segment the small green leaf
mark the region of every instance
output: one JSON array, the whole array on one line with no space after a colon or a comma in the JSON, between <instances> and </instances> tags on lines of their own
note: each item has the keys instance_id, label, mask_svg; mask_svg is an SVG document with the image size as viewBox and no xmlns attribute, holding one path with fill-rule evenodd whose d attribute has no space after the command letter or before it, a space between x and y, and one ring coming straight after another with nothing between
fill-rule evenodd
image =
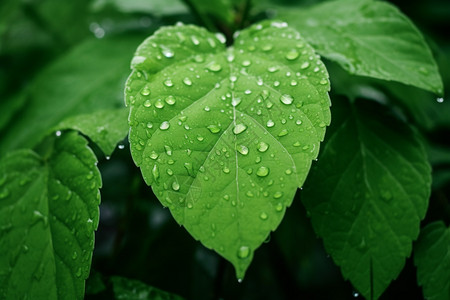
<instances>
[{"instance_id":1,"label":"small green leaf","mask_svg":"<svg viewBox=\"0 0 450 300\"><path fill-rule=\"evenodd\" d=\"M120 300L183 300L183 298L177 295L163 291L154 287L145 284L139 281L116 276L110 278L111 282L112 282L115 299Z\"/></svg>"},{"instance_id":2,"label":"small green leaf","mask_svg":"<svg viewBox=\"0 0 450 300\"><path fill-rule=\"evenodd\" d=\"M130 54L141 39L132 36L98 40L89 40L81 44L40 73L29 87L26 104L19 114L6 125L7 129L0 137L0 153L4 153L10 150L34 147L58 124L67 118L82 114L86 114L101 110L117 109L123 106L123 84L127 78L123 71L128 66Z\"/></svg>"},{"instance_id":3,"label":"small green leaf","mask_svg":"<svg viewBox=\"0 0 450 300\"><path fill-rule=\"evenodd\" d=\"M277 17L287 21L290 25L295 27L315 48L317 52L331 60L335 61L352 74L396 81L431 91L438 94L443 94L443 84L435 61L422 35L410 20L395 7L387 2L367 0L341 0L325 2L307 9L280 9Z\"/></svg>"},{"instance_id":4,"label":"small green leaf","mask_svg":"<svg viewBox=\"0 0 450 300\"><path fill-rule=\"evenodd\" d=\"M106 156L110 156L118 143L126 137L129 129L127 121L127 117L128 113L126 109L120 108L121 109L95 111L97 112L89 114L78 115L67 119L63 121L55 127L55 130L72 129L77 130L88 136L90 138L100 147Z\"/></svg>"},{"instance_id":5,"label":"small green leaf","mask_svg":"<svg viewBox=\"0 0 450 300\"><path fill-rule=\"evenodd\" d=\"M444 223L440 221L429 224L422 230L419 238L416 244L414 254L414 261L417 268L417 283L423 287L423 295L425 299L432 300L450 300L450 229L446 227Z\"/></svg>"},{"instance_id":6,"label":"small green leaf","mask_svg":"<svg viewBox=\"0 0 450 300\"><path fill-rule=\"evenodd\" d=\"M87 145L87 141L75 132L70 132L52 140L48 148L48 157L41 157L30 150L20 150L4 156L0 164L0 299L82 299L84 295L84 281L88 277L94 243L94 231L98 226L101 178L96 166L96 158Z\"/></svg>"},{"instance_id":7,"label":"small green leaf","mask_svg":"<svg viewBox=\"0 0 450 300\"><path fill-rule=\"evenodd\" d=\"M418 237L420 222L425 215L430 193L431 171L421 139L407 125L389 116L378 104L367 101L359 101L355 104L350 104L344 100L333 102L333 122L323 150L309 177L302 196L303 202L310 214L315 231L323 240L326 249L340 268L345 279L349 279L357 290L368 299L378 299L390 282L398 276L411 252L412 241Z\"/></svg>"},{"instance_id":8,"label":"small green leaf","mask_svg":"<svg viewBox=\"0 0 450 300\"><path fill-rule=\"evenodd\" d=\"M163 28L145 41L138 49L132 63L133 71L126 85L126 102L130 108L130 143L134 161L141 169L144 178L163 205L168 206L177 222L185 226L192 236L234 264L238 278L242 278L251 261L255 250L279 224L297 189L303 185L313 159L317 156L320 142L330 121L328 75L324 66L311 47L292 29L282 22L265 22L240 32L233 47L226 49L222 38L195 26L180 26Z\"/></svg>"}]
</instances>

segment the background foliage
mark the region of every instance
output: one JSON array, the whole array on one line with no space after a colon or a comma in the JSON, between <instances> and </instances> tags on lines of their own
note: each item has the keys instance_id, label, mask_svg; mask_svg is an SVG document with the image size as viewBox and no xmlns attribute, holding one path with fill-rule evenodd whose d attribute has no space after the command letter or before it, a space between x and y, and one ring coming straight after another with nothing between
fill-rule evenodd
<instances>
[{"instance_id":1,"label":"background foliage","mask_svg":"<svg viewBox=\"0 0 450 300\"><path fill-rule=\"evenodd\" d=\"M164 209L143 180L131 157L127 140L119 141L128 132L125 124L127 112L123 107L123 90L132 56L137 46L161 26L181 22L204 25L210 30L221 30L230 39L233 30L245 27L250 22L275 16L289 20L289 9L314 4L319 1L281 1L285 8L279 8L269 1L261 1L253 7L247 7L247 1L218 1L212 6L202 1L91 0L73 1L37 0L25 1L5 0L0 3L0 155L12 163L4 168L21 172L49 183L46 190L40 191L43 199L52 200L53 179L64 181L64 173L52 163L61 158L52 154L61 142L53 133L62 131L62 138L73 140L83 155L79 160L96 160L84 145L87 141L97 156L103 184L98 228L91 270L86 285L86 299L131 299L129 291L134 289L141 299L178 299L158 289L181 295L188 299L350 299L358 295L326 252L333 248L316 237L314 203L305 202L309 215L301 202L304 195L299 190L279 227L256 252L243 282L238 284L232 265L197 242L175 222L168 210ZM379 299L423 299L421 286L429 280L422 274L450 266L448 261L434 262L426 254L428 241L435 241L436 256L448 243L450 179L450 99L436 101L436 95L410 86L350 75L338 66L353 70L345 59L324 59L332 81L331 99L352 98L375 100L390 108L388 115L382 110L376 115L379 124L371 123L369 112L379 111L366 104L359 105L358 110L367 116L363 125L386 133L386 139L394 141L411 133L426 143L428 159L432 166L432 191L426 215L421 227L427 226L418 242L416 257L407 259L404 269ZM392 2L415 23L424 34L438 63L446 91L450 88L450 42L447 34L450 30L450 4L444 0L422 1L396 1ZM316 193L313 189L324 181L319 171L323 162L320 158L305 185L305 194ZM402 127L390 118L392 114L414 125L414 134L407 129L389 132L389 128ZM345 120L338 116L347 101L342 99L342 104L333 104L332 113L336 115L336 126ZM7 151L33 147L36 153L21 152L18 159L7 155ZM32 221L41 221L39 230L47 231L46 222L53 222L34 213ZM92 170L95 177L94 192L86 191L86 197L95 197L99 184L97 174ZM338 145L352 144L354 134L349 132ZM228 8L230 3L235 3L241 13L235 16ZM440 286L429 286L422 292L431 296ZM327 49L311 42L325 58ZM88 136L89 140L72 133L69 129L75 129ZM96 210L86 210L96 224ZM354 66L354 73L364 75L366 71ZM0 237L10 229L2 225ZM6 267L0 265L0 280ZM11 251L2 244L1 253ZM81 276L88 277L85 265ZM300 22L309 16L296 19L291 22ZM328 229L316 229L317 235ZM331 127L328 134L332 136L335 129ZM80 259L88 254L79 252ZM0 198L7 198L6 191ZM28 251L21 248L13 251ZM25 201L34 202L24 196Z\"/></svg>"}]
</instances>

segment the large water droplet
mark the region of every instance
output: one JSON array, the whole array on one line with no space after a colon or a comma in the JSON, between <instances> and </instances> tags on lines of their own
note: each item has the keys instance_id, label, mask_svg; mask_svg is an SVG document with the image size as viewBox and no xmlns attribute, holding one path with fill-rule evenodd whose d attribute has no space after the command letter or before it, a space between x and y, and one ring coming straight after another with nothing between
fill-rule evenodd
<instances>
[{"instance_id":1,"label":"large water droplet","mask_svg":"<svg viewBox=\"0 0 450 300\"><path fill-rule=\"evenodd\" d=\"M247 129L247 126L241 123L237 124L233 129L233 133L237 135L238 134L242 133L243 132Z\"/></svg>"},{"instance_id":2,"label":"large water droplet","mask_svg":"<svg viewBox=\"0 0 450 300\"><path fill-rule=\"evenodd\" d=\"M154 179L157 183L160 175L159 170L159 169L157 164L155 164L152 169L153 180Z\"/></svg>"},{"instance_id":3,"label":"large water droplet","mask_svg":"<svg viewBox=\"0 0 450 300\"><path fill-rule=\"evenodd\" d=\"M191 163L187 162L183 164L185 165L184 166L188 173L188 175L193 177L194 176L193 167Z\"/></svg>"},{"instance_id":4,"label":"large water droplet","mask_svg":"<svg viewBox=\"0 0 450 300\"><path fill-rule=\"evenodd\" d=\"M176 102L175 98L171 95L169 95L169 96L165 98L165 102L170 105L174 105Z\"/></svg>"},{"instance_id":5,"label":"large water droplet","mask_svg":"<svg viewBox=\"0 0 450 300\"><path fill-rule=\"evenodd\" d=\"M242 246L238 249L238 253L237 254L239 258L243 259L248 257L250 253L250 248L247 246Z\"/></svg>"},{"instance_id":6,"label":"large water droplet","mask_svg":"<svg viewBox=\"0 0 450 300\"><path fill-rule=\"evenodd\" d=\"M150 93L150 89L146 86L141 90L140 94L141 92L141 95L146 96L148 96Z\"/></svg>"},{"instance_id":7,"label":"large water droplet","mask_svg":"<svg viewBox=\"0 0 450 300\"><path fill-rule=\"evenodd\" d=\"M171 79L167 79L163 82L164 84L164 85L168 87L172 87L173 85L173 83Z\"/></svg>"},{"instance_id":8,"label":"large water droplet","mask_svg":"<svg viewBox=\"0 0 450 300\"><path fill-rule=\"evenodd\" d=\"M195 45L199 45L200 43L200 42L196 36L194 35L192 35L191 38L192 43Z\"/></svg>"},{"instance_id":9,"label":"large water droplet","mask_svg":"<svg viewBox=\"0 0 450 300\"><path fill-rule=\"evenodd\" d=\"M267 213L263 212L260 214L260 218L263 220L267 220L268 218L268 217Z\"/></svg>"},{"instance_id":10,"label":"large water droplet","mask_svg":"<svg viewBox=\"0 0 450 300\"><path fill-rule=\"evenodd\" d=\"M174 57L174 53L171 49L165 48L164 47L161 51L161 53L162 53L164 57L168 58L172 58Z\"/></svg>"},{"instance_id":11,"label":"large water droplet","mask_svg":"<svg viewBox=\"0 0 450 300\"><path fill-rule=\"evenodd\" d=\"M263 177L267 176L269 173L269 168L264 166L260 166L262 167L259 167L256 173L258 176Z\"/></svg>"},{"instance_id":12,"label":"large water droplet","mask_svg":"<svg viewBox=\"0 0 450 300\"><path fill-rule=\"evenodd\" d=\"M279 191L278 191L274 193L273 197L276 199L281 198L283 196L283 192Z\"/></svg>"},{"instance_id":13,"label":"large water droplet","mask_svg":"<svg viewBox=\"0 0 450 300\"><path fill-rule=\"evenodd\" d=\"M300 67L301 69L305 69L309 67L310 65L310 63L309 62L305 62L303 63L302 63Z\"/></svg>"},{"instance_id":14,"label":"large water droplet","mask_svg":"<svg viewBox=\"0 0 450 300\"><path fill-rule=\"evenodd\" d=\"M293 100L293 97L291 95L287 94L284 94L280 97L280 101L284 104L288 105L292 104Z\"/></svg>"},{"instance_id":15,"label":"large water droplet","mask_svg":"<svg viewBox=\"0 0 450 300\"><path fill-rule=\"evenodd\" d=\"M267 143L263 142L259 142L257 146L257 149L259 152L263 152L268 151L266 150L270 147L269 146Z\"/></svg>"},{"instance_id":16,"label":"large water droplet","mask_svg":"<svg viewBox=\"0 0 450 300\"><path fill-rule=\"evenodd\" d=\"M243 145L237 145L237 151L243 155L247 155L249 152L249 151L248 147L247 147Z\"/></svg>"},{"instance_id":17,"label":"large water droplet","mask_svg":"<svg viewBox=\"0 0 450 300\"><path fill-rule=\"evenodd\" d=\"M228 167L224 167L222 170L225 174L229 174L230 173L230 169Z\"/></svg>"},{"instance_id":18,"label":"large water droplet","mask_svg":"<svg viewBox=\"0 0 450 300\"><path fill-rule=\"evenodd\" d=\"M272 120L268 120L266 124L267 128L268 126L269 128L274 126L275 124Z\"/></svg>"},{"instance_id":19,"label":"large water droplet","mask_svg":"<svg viewBox=\"0 0 450 300\"><path fill-rule=\"evenodd\" d=\"M231 102L232 106L234 107L238 106L241 102L241 98L233 98Z\"/></svg>"},{"instance_id":20,"label":"large water droplet","mask_svg":"<svg viewBox=\"0 0 450 300\"><path fill-rule=\"evenodd\" d=\"M299 56L299 52L295 50L292 50L288 52L285 57L286 57L287 60L292 60L290 61L297 59Z\"/></svg>"},{"instance_id":21,"label":"large water droplet","mask_svg":"<svg viewBox=\"0 0 450 300\"><path fill-rule=\"evenodd\" d=\"M221 71L222 68L221 65L215 62L211 62L213 63L208 64L207 69L214 72L218 72Z\"/></svg>"},{"instance_id":22,"label":"large water droplet","mask_svg":"<svg viewBox=\"0 0 450 300\"><path fill-rule=\"evenodd\" d=\"M288 130L286 129L282 129L278 134L279 137L286 136L288 134Z\"/></svg>"},{"instance_id":23,"label":"large water droplet","mask_svg":"<svg viewBox=\"0 0 450 300\"><path fill-rule=\"evenodd\" d=\"M172 184L172 189L175 191L179 191L180 187L179 183L176 181L175 180Z\"/></svg>"},{"instance_id":24,"label":"large water droplet","mask_svg":"<svg viewBox=\"0 0 450 300\"><path fill-rule=\"evenodd\" d=\"M216 133L220 132L220 127L214 124L210 125L207 126L207 127L211 133L215 134Z\"/></svg>"},{"instance_id":25,"label":"large water droplet","mask_svg":"<svg viewBox=\"0 0 450 300\"><path fill-rule=\"evenodd\" d=\"M170 127L170 123L167 121L165 121L161 123L159 128L162 130L166 130Z\"/></svg>"},{"instance_id":26,"label":"large water droplet","mask_svg":"<svg viewBox=\"0 0 450 300\"><path fill-rule=\"evenodd\" d=\"M183 83L188 86L191 86L192 84L192 82L190 78L186 77L183 79Z\"/></svg>"}]
</instances>

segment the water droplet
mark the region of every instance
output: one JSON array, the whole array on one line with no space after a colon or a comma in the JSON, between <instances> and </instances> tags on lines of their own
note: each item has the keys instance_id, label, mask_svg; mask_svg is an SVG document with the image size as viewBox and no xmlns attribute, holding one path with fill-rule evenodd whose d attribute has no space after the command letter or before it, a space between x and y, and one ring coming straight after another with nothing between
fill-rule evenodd
<instances>
[{"instance_id":1,"label":"water droplet","mask_svg":"<svg viewBox=\"0 0 450 300\"><path fill-rule=\"evenodd\" d=\"M174 105L176 102L175 98L171 95L169 95L169 96L165 98L165 102L170 105Z\"/></svg>"},{"instance_id":2,"label":"water droplet","mask_svg":"<svg viewBox=\"0 0 450 300\"><path fill-rule=\"evenodd\" d=\"M292 60L290 61L297 59L299 56L299 52L295 50L292 50L288 52L285 57L286 57L287 60Z\"/></svg>"},{"instance_id":3,"label":"water droplet","mask_svg":"<svg viewBox=\"0 0 450 300\"><path fill-rule=\"evenodd\" d=\"M280 84L280 82L278 81L274 81L273 85L276 87L278 87Z\"/></svg>"},{"instance_id":4,"label":"water droplet","mask_svg":"<svg viewBox=\"0 0 450 300\"><path fill-rule=\"evenodd\" d=\"M230 197L228 196L230 195L225 194L223 197L223 199L228 201Z\"/></svg>"},{"instance_id":5,"label":"water droplet","mask_svg":"<svg viewBox=\"0 0 450 300\"><path fill-rule=\"evenodd\" d=\"M248 257L250 253L250 248L247 246L242 246L238 249L238 253L237 254L239 258L243 259Z\"/></svg>"},{"instance_id":6,"label":"water droplet","mask_svg":"<svg viewBox=\"0 0 450 300\"><path fill-rule=\"evenodd\" d=\"M279 137L286 136L288 134L288 130L286 129L282 129L278 134Z\"/></svg>"},{"instance_id":7,"label":"water droplet","mask_svg":"<svg viewBox=\"0 0 450 300\"><path fill-rule=\"evenodd\" d=\"M146 125L148 129L149 127L149 129L153 128L153 124L150 122L149 121Z\"/></svg>"},{"instance_id":8,"label":"water droplet","mask_svg":"<svg viewBox=\"0 0 450 300\"><path fill-rule=\"evenodd\" d=\"M10 194L9 190L5 188L0 192L0 199L3 199L9 196Z\"/></svg>"},{"instance_id":9,"label":"water droplet","mask_svg":"<svg viewBox=\"0 0 450 300\"><path fill-rule=\"evenodd\" d=\"M150 93L150 89L146 86L141 90L140 94L141 92L141 95L146 96L148 96Z\"/></svg>"},{"instance_id":10,"label":"water droplet","mask_svg":"<svg viewBox=\"0 0 450 300\"><path fill-rule=\"evenodd\" d=\"M266 52L272 50L273 46L270 44L265 44L262 48L262 50Z\"/></svg>"},{"instance_id":11,"label":"water droplet","mask_svg":"<svg viewBox=\"0 0 450 300\"><path fill-rule=\"evenodd\" d=\"M260 167L259 167L256 173L258 176L263 177L267 176L269 173L269 168L262 166Z\"/></svg>"},{"instance_id":12,"label":"water droplet","mask_svg":"<svg viewBox=\"0 0 450 300\"><path fill-rule=\"evenodd\" d=\"M273 197L276 199L281 198L283 196L283 192L279 191L278 191L274 193Z\"/></svg>"},{"instance_id":13,"label":"water droplet","mask_svg":"<svg viewBox=\"0 0 450 300\"><path fill-rule=\"evenodd\" d=\"M231 82L236 82L237 81L237 77L235 75L231 75L229 78Z\"/></svg>"},{"instance_id":14,"label":"water droplet","mask_svg":"<svg viewBox=\"0 0 450 300\"><path fill-rule=\"evenodd\" d=\"M78 268L75 274L78 278L81 277L82 273L82 272L81 268Z\"/></svg>"},{"instance_id":15,"label":"water droplet","mask_svg":"<svg viewBox=\"0 0 450 300\"><path fill-rule=\"evenodd\" d=\"M205 106L204 109L205 111L209 112L210 111L210 107L209 106Z\"/></svg>"},{"instance_id":16,"label":"water droplet","mask_svg":"<svg viewBox=\"0 0 450 300\"><path fill-rule=\"evenodd\" d=\"M280 101L284 104L288 105L292 104L293 100L293 97L291 95L287 94L284 94L280 97Z\"/></svg>"},{"instance_id":17,"label":"water droplet","mask_svg":"<svg viewBox=\"0 0 450 300\"><path fill-rule=\"evenodd\" d=\"M183 83L188 86L191 86L192 84L192 82L190 78L186 77L183 79Z\"/></svg>"},{"instance_id":18,"label":"water droplet","mask_svg":"<svg viewBox=\"0 0 450 300\"><path fill-rule=\"evenodd\" d=\"M308 62L303 62L300 67L301 69L305 69L309 67L310 65L310 63Z\"/></svg>"},{"instance_id":19,"label":"water droplet","mask_svg":"<svg viewBox=\"0 0 450 300\"><path fill-rule=\"evenodd\" d=\"M164 102L160 99L158 99L155 103L155 107L159 109L161 109L165 106Z\"/></svg>"},{"instance_id":20,"label":"water droplet","mask_svg":"<svg viewBox=\"0 0 450 300\"><path fill-rule=\"evenodd\" d=\"M268 67L268 72L273 73L279 70L277 66L271 66L273 67Z\"/></svg>"},{"instance_id":21,"label":"water droplet","mask_svg":"<svg viewBox=\"0 0 450 300\"><path fill-rule=\"evenodd\" d=\"M192 43L195 45L199 45L200 43L200 42L196 36L194 35L192 35L191 38Z\"/></svg>"},{"instance_id":22,"label":"water droplet","mask_svg":"<svg viewBox=\"0 0 450 300\"><path fill-rule=\"evenodd\" d=\"M263 212L260 214L260 218L263 220L267 220L268 218L268 217L267 213Z\"/></svg>"},{"instance_id":23,"label":"water droplet","mask_svg":"<svg viewBox=\"0 0 450 300\"><path fill-rule=\"evenodd\" d=\"M213 72L217 72L221 71L222 68L221 65L215 62L213 62L207 65L207 69Z\"/></svg>"},{"instance_id":24,"label":"water droplet","mask_svg":"<svg viewBox=\"0 0 450 300\"><path fill-rule=\"evenodd\" d=\"M164 57L168 58L172 58L174 57L174 53L171 49L165 48L164 47L161 51L161 53L162 53Z\"/></svg>"},{"instance_id":25,"label":"water droplet","mask_svg":"<svg viewBox=\"0 0 450 300\"><path fill-rule=\"evenodd\" d=\"M322 78L319 83L322 85L326 85L328 82L329 81L325 78Z\"/></svg>"},{"instance_id":26,"label":"water droplet","mask_svg":"<svg viewBox=\"0 0 450 300\"><path fill-rule=\"evenodd\" d=\"M439 103L443 103L444 102L444 98L440 97L435 100Z\"/></svg>"},{"instance_id":27,"label":"water droplet","mask_svg":"<svg viewBox=\"0 0 450 300\"><path fill-rule=\"evenodd\" d=\"M247 197L254 197L254 195L252 191L247 191L246 193Z\"/></svg>"},{"instance_id":28,"label":"water droplet","mask_svg":"<svg viewBox=\"0 0 450 300\"><path fill-rule=\"evenodd\" d=\"M173 85L173 83L171 79L167 79L164 81L164 85L168 87L172 87Z\"/></svg>"},{"instance_id":29,"label":"water droplet","mask_svg":"<svg viewBox=\"0 0 450 300\"><path fill-rule=\"evenodd\" d=\"M204 139L204 137L199 135L198 134L197 139L198 141L202 142Z\"/></svg>"},{"instance_id":30,"label":"water droplet","mask_svg":"<svg viewBox=\"0 0 450 300\"><path fill-rule=\"evenodd\" d=\"M152 151L151 155L150 153L150 158L154 160L156 160L157 159L159 155L154 151Z\"/></svg>"},{"instance_id":31,"label":"water droplet","mask_svg":"<svg viewBox=\"0 0 450 300\"><path fill-rule=\"evenodd\" d=\"M175 180L172 184L172 188L174 191L178 191L180 188L180 186L178 182L176 181Z\"/></svg>"},{"instance_id":32,"label":"water droplet","mask_svg":"<svg viewBox=\"0 0 450 300\"><path fill-rule=\"evenodd\" d=\"M243 155L247 155L249 152L249 150L246 146L242 145L237 145L237 151Z\"/></svg>"},{"instance_id":33,"label":"water droplet","mask_svg":"<svg viewBox=\"0 0 450 300\"><path fill-rule=\"evenodd\" d=\"M211 133L215 134L216 133L220 132L220 127L214 124L210 125L207 126L207 127Z\"/></svg>"},{"instance_id":34,"label":"water droplet","mask_svg":"<svg viewBox=\"0 0 450 300\"><path fill-rule=\"evenodd\" d=\"M319 125L319 127L323 128L324 126L325 128L326 124L325 122L320 122Z\"/></svg>"},{"instance_id":35,"label":"water droplet","mask_svg":"<svg viewBox=\"0 0 450 300\"><path fill-rule=\"evenodd\" d=\"M222 170L225 174L229 174L230 173L230 169L228 167L224 167Z\"/></svg>"},{"instance_id":36,"label":"water droplet","mask_svg":"<svg viewBox=\"0 0 450 300\"><path fill-rule=\"evenodd\" d=\"M159 128L162 130L166 130L170 127L170 123L167 121L165 121L161 123Z\"/></svg>"},{"instance_id":37,"label":"water droplet","mask_svg":"<svg viewBox=\"0 0 450 300\"><path fill-rule=\"evenodd\" d=\"M187 162L183 164L185 165L184 166L188 173L188 175L194 177L193 167L191 163Z\"/></svg>"},{"instance_id":38,"label":"water droplet","mask_svg":"<svg viewBox=\"0 0 450 300\"><path fill-rule=\"evenodd\" d=\"M281 212L283 209L283 204L282 203L278 203L275 207L275 209L277 212Z\"/></svg>"},{"instance_id":39,"label":"water droplet","mask_svg":"<svg viewBox=\"0 0 450 300\"><path fill-rule=\"evenodd\" d=\"M233 133L237 135L238 134L242 133L243 132L247 129L247 126L241 123L237 124L233 129Z\"/></svg>"},{"instance_id":40,"label":"water droplet","mask_svg":"<svg viewBox=\"0 0 450 300\"><path fill-rule=\"evenodd\" d=\"M294 122L298 125L301 125L302 123L302 121L300 120L296 120L296 122Z\"/></svg>"},{"instance_id":41,"label":"water droplet","mask_svg":"<svg viewBox=\"0 0 450 300\"><path fill-rule=\"evenodd\" d=\"M58 137L60 137L62 133L62 132L58 130L58 131L55 132L55 135Z\"/></svg>"},{"instance_id":42,"label":"water droplet","mask_svg":"<svg viewBox=\"0 0 450 300\"><path fill-rule=\"evenodd\" d=\"M158 182L159 177L160 175L159 173L159 169L157 164L155 164L152 169L152 174L155 181Z\"/></svg>"},{"instance_id":43,"label":"water droplet","mask_svg":"<svg viewBox=\"0 0 450 300\"><path fill-rule=\"evenodd\" d=\"M231 102L232 106L234 107L238 106L241 102L241 98L233 98Z\"/></svg>"},{"instance_id":44,"label":"water droplet","mask_svg":"<svg viewBox=\"0 0 450 300\"><path fill-rule=\"evenodd\" d=\"M274 126L275 124L272 120L268 120L266 124L267 128L268 126L269 128Z\"/></svg>"},{"instance_id":45,"label":"water droplet","mask_svg":"<svg viewBox=\"0 0 450 300\"><path fill-rule=\"evenodd\" d=\"M353 297L357 298L358 296L359 298L359 293L355 291L352 293Z\"/></svg>"},{"instance_id":46,"label":"water droplet","mask_svg":"<svg viewBox=\"0 0 450 300\"><path fill-rule=\"evenodd\" d=\"M269 146L267 143L263 142L259 142L257 146L257 149L259 152L263 152L268 151L266 150L270 147Z\"/></svg>"},{"instance_id":47,"label":"water droplet","mask_svg":"<svg viewBox=\"0 0 450 300\"><path fill-rule=\"evenodd\" d=\"M74 260L76 259L78 255L76 251L74 251L72 257L73 261Z\"/></svg>"},{"instance_id":48,"label":"water droplet","mask_svg":"<svg viewBox=\"0 0 450 300\"><path fill-rule=\"evenodd\" d=\"M249 60L245 60L241 63L243 64L241 65L246 67L251 65L251 61Z\"/></svg>"}]
</instances>

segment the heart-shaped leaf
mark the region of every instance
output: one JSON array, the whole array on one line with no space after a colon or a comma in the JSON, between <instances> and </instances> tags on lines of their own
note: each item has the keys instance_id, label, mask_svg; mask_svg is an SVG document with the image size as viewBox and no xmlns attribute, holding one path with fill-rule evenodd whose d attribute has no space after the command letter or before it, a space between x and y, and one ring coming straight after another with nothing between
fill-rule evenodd
<instances>
[{"instance_id":1,"label":"heart-shaped leaf","mask_svg":"<svg viewBox=\"0 0 450 300\"><path fill-rule=\"evenodd\" d=\"M129 123L131 128L129 137L134 161L141 169L144 178L164 205L169 207L175 219L187 229L192 236L230 261L235 266L238 278L242 278L253 256L254 251L281 222L286 207L290 205L297 188L302 186L313 159L317 156L320 142L330 121L328 74L320 59L295 30L280 22L263 22L243 31L238 35L233 46L226 49L223 37L194 26L164 27L141 44L132 61L132 72L126 85L126 102L130 109Z\"/></svg>"}]
</instances>

